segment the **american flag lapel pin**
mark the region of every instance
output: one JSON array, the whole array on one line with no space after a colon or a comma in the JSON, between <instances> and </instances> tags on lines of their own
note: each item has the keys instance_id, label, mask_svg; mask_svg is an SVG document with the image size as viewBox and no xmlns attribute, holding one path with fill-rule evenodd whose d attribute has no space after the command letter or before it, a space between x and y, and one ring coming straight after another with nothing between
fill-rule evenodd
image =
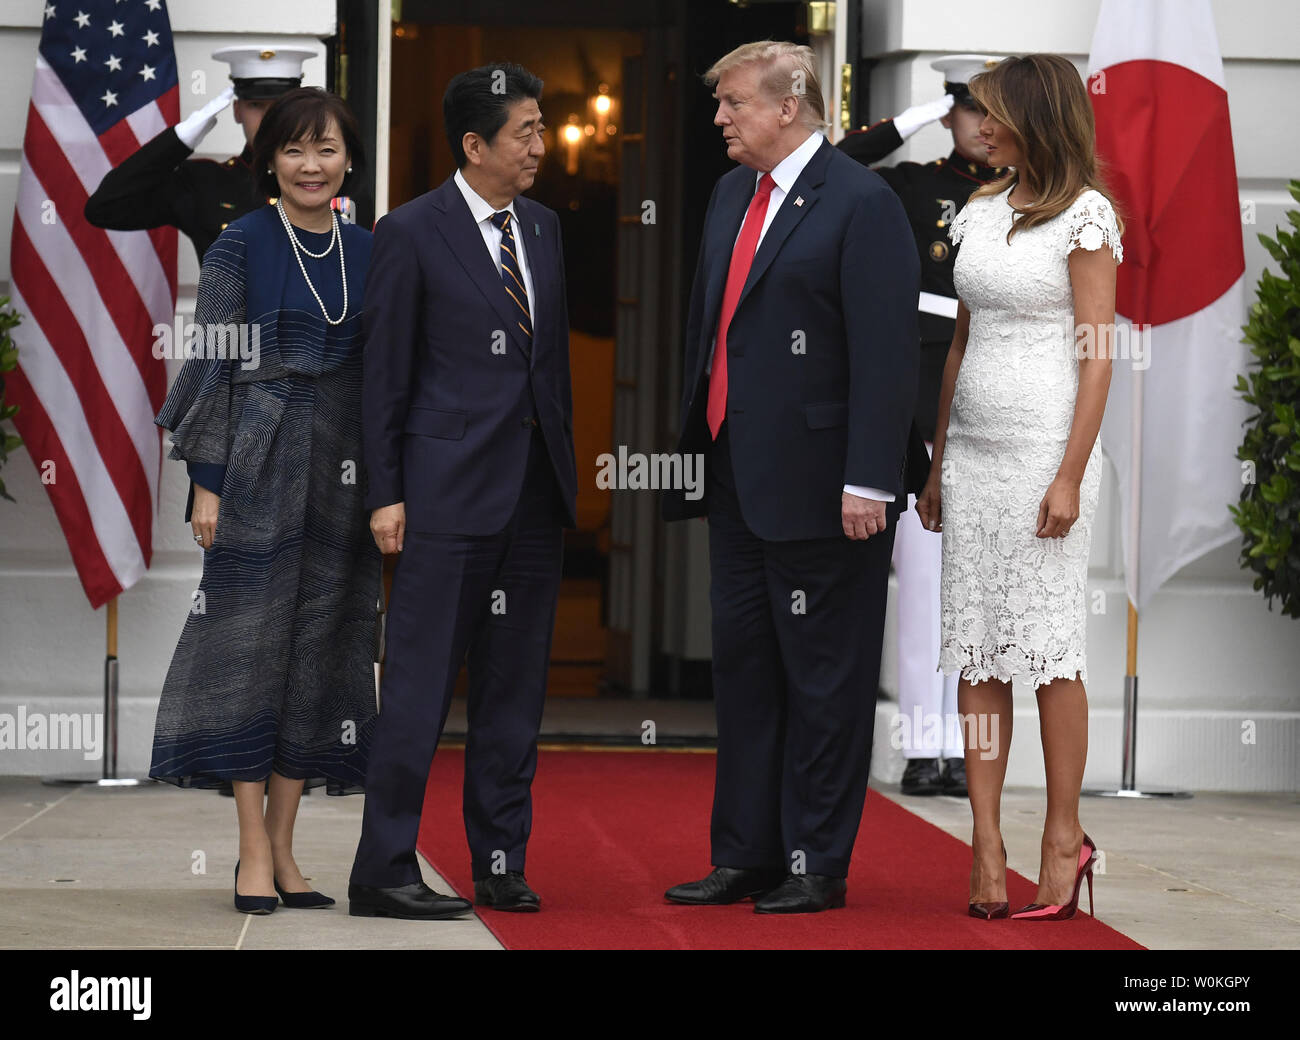
<instances>
[{"instance_id":1,"label":"american flag lapel pin","mask_svg":"<svg viewBox=\"0 0 1300 1040\"><path fill-rule=\"evenodd\" d=\"M794 201L794 205L797 207L802 207L804 200L802 196L798 196Z\"/></svg>"}]
</instances>

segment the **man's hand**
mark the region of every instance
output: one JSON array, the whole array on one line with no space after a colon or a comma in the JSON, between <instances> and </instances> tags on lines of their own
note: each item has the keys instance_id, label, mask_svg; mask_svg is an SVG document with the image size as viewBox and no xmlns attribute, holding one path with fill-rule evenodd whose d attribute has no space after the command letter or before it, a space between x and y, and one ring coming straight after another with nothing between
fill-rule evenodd
<instances>
[{"instance_id":1,"label":"man's hand","mask_svg":"<svg viewBox=\"0 0 1300 1040\"><path fill-rule=\"evenodd\" d=\"M402 552L406 525L405 518L404 502L399 502L373 510L370 521L370 530L381 553L388 554Z\"/></svg>"},{"instance_id":2,"label":"man's hand","mask_svg":"<svg viewBox=\"0 0 1300 1040\"><path fill-rule=\"evenodd\" d=\"M947 115L954 103L954 95L946 94L937 100L913 106L896 115L893 119L894 126L901 138L905 140L924 126Z\"/></svg>"},{"instance_id":3,"label":"man's hand","mask_svg":"<svg viewBox=\"0 0 1300 1040\"><path fill-rule=\"evenodd\" d=\"M205 550L212 548L219 512L220 496L196 483L194 487L194 498L191 513L191 526L196 540Z\"/></svg>"},{"instance_id":4,"label":"man's hand","mask_svg":"<svg viewBox=\"0 0 1300 1040\"><path fill-rule=\"evenodd\" d=\"M229 85L218 96L175 126L176 135L192 152L205 136L216 126L218 114L231 104L235 96L234 85Z\"/></svg>"},{"instance_id":5,"label":"man's hand","mask_svg":"<svg viewBox=\"0 0 1300 1040\"><path fill-rule=\"evenodd\" d=\"M851 540L863 540L886 529L886 502L866 498L842 492L842 523L844 532Z\"/></svg>"}]
</instances>

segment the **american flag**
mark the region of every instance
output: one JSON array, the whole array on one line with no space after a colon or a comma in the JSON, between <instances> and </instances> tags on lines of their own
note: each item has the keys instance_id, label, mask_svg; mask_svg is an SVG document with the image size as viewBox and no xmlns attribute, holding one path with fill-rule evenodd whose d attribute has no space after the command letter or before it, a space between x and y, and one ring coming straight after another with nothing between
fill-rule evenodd
<instances>
[{"instance_id":1,"label":"american flag","mask_svg":"<svg viewBox=\"0 0 1300 1040\"><path fill-rule=\"evenodd\" d=\"M83 207L106 173L179 117L177 69L165 0L52 0L46 3L23 147L11 251L11 298L25 320L12 331L19 350L19 368L7 379L6 399L20 408L13 420L46 486L87 597L95 609L131 586L149 566L162 456L161 430L152 423L166 396L166 361L153 357L153 325L173 322L176 298L176 229L118 233L94 228L84 220Z\"/></svg>"}]
</instances>

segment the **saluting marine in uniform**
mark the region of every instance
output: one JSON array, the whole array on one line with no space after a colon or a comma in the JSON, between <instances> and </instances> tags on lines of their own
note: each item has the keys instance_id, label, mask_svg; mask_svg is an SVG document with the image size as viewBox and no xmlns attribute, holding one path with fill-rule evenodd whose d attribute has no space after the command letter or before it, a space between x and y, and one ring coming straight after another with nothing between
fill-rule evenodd
<instances>
[{"instance_id":1,"label":"saluting marine in uniform","mask_svg":"<svg viewBox=\"0 0 1300 1040\"><path fill-rule=\"evenodd\" d=\"M205 252L227 224L269 201L256 193L256 177L250 166L251 145L265 110L274 99L301 84L303 62L317 53L309 49L257 45L230 47L213 52L212 58L230 64L232 84L213 100L181 122L162 131L106 175L84 208L86 220L94 226L114 230L139 230L172 225L191 239L201 264ZM216 125L217 115L233 102L233 116L243 129L246 142L243 152L222 162L191 157L198 144Z\"/></svg>"},{"instance_id":2,"label":"saluting marine in uniform","mask_svg":"<svg viewBox=\"0 0 1300 1040\"><path fill-rule=\"evenodd\" d=\"M945 57L930 64L944 76L944 96L845 136L836 147L866 165L883 159L923 126L936 120L952 132L953 148L948 156L928 163L907 162L875 169L899 195L910 221L921 261L919 316L921 358L915 424L932 452L943 371L955 328L957 300L952 278L956 248L948 242L947 229L975 189L1007 172L985 164L986 152L977 130L982 116L966 88L967 80L1001 60L990 56L965 54ZM905 721L907 766L902 781L902 793L966 795L963 743L957 720L957 674L946 677L935 668L939 653L941 534L924 530L913 507L900 515L892 559L898 583L899 710Z\"/></svg>"}]
</instances>

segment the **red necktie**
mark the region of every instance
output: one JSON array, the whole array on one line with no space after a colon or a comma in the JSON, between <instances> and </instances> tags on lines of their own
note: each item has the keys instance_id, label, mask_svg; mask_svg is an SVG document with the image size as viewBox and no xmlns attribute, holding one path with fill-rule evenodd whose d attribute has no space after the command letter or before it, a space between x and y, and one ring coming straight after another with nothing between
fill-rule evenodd
<instances>
[{"instance_id":1,"label":"red necktie","mask_svg":"<svg viewBox=\"0 0 1300 1040\"><path fill-rule=\"evenodd\" d=\"M740 234L734 247L725 287L712 363L707 404L707 421L712 436L715 440L726 413L727 383L727 331L752 265L775 183L770 173L764 173L748 208Z\"/></svg>"}]
</instances>

